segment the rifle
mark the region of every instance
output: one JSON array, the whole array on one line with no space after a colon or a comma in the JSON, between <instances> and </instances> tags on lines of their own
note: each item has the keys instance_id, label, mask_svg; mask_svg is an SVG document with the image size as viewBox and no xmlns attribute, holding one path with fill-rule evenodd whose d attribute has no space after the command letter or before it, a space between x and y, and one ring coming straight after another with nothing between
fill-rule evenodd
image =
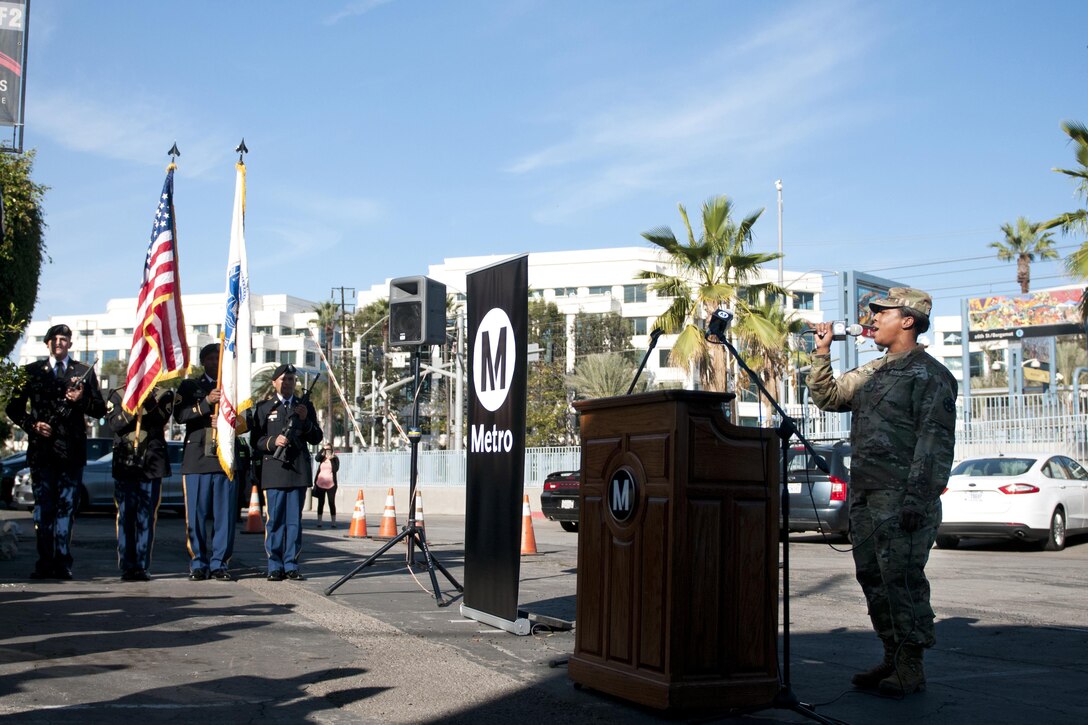
<instances>
[{"instance_id":1,"label":"rifle","mask_svg":"<svg viewBox=\"0 0 1088 725\"><path fill-rule=\"evenodd\" d=\"M65 393L54 406L44 421L52 430L51 437L54 451L59 458L68 459L68 442L64 433L64 423L72 412L72 405ZM65 387L65 392L82 387L88 377L93 371L99 359L95 358L85 371L76 380L68 382Z\"/></svg>"},{"instance_id":2,"label":"rifle","mask_svg":"<svg viewBox=\"0 0 1088 725\"><path fill-rule=\"evenodd\" d=\"M290 462L287 459L287 450L289 447L302 448L298 441L298 418L292 409L291 414L283 431L283 435L288 439L287 445L278 447L273 455L274 459L286 465ZM311 394L317 382L321 376L320 371L310 386L299 399L299 404L304 405L309 403Z\"/></svg>"}]
</instances>

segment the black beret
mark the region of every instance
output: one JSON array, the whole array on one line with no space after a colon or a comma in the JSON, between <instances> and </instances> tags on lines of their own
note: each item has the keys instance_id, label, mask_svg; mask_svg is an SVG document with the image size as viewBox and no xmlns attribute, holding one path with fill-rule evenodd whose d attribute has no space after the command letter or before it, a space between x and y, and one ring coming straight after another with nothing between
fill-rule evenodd
<instances>
[{"instance_id":1,"label":"black beret","mask_svg":"<svg viewBox=\"0 0 1088 725\"><path fill-rule=\"evenodd\" d=\"M62 335L71 338L72 334L70 327L63 323L51 326L47 331L44 339L47 341L59 335Z\"/></svg>"},{"instance_id":2,"label":"black beret","mask_svg":"<svg viewBox=\"0 0 1088 725\"><path fill-rule=\"evenodd\" d=\"M201 360L210 355L219 355L220 347L218 342L208 344L201 348L199 357Z\"/></svg>"},{"instance_id":3,"label":"black beret","mask_svg":"<svg viewBox=\"0 0 1088 725\"><path fill-rule=\"evenodd\" d=\"M275 369L272 376L272 380L278 379L278 378L286 373L296 374L296 367L290 364L282 364Z\"/></svg>"}]
</instances>

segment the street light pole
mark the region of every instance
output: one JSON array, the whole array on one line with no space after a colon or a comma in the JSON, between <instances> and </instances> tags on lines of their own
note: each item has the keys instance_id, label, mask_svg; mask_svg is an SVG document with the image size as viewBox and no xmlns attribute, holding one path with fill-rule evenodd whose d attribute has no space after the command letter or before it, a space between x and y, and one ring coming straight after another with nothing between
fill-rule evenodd
<instances>
[{"instance_id":1,"label":"street light pole","mask_svg":"<svg viewBox=\"0 0 1088 725\"><path fill-rule=\"evenodd\" d=\"M782 223L783 211L782 182L780 179L775 181L775 186L777 193L778 215L778 283L780 287L784 285L783 248L783 228Z\"/></svg>"}]
</instances>

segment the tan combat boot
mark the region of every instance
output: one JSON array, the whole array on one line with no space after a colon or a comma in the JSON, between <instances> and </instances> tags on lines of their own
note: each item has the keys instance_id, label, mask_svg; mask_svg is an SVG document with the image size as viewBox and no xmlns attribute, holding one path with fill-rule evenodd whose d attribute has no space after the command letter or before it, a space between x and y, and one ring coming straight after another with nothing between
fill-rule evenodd
<instances>
[{"instance_id":1,"label":"tan combat boot","mask_svg":"<svg viewBox=\"0 0 1088 725\"><path fill-rule=\"evenodd\" d=\"M895 642L891 640L883 640L884 654L882 661L867 671L857 673L853 676L851 681L854 687L865 689L877 689L881 680L895 672L894 659L896 648Z\"/></svg>"},{"instance_id":2,"label":"tan combat boot","mask_svg":"<svg viewBox=\"0 0 1088 725\"><path fill-rule=\"evenodd\" d=\"M914 693L925 689L926 682L923 665L924 648L913 644L905 644L901 648L894 664L893 672L881 681L878 689L882 694L900 696Z\"/></svg>"}]
</instances>

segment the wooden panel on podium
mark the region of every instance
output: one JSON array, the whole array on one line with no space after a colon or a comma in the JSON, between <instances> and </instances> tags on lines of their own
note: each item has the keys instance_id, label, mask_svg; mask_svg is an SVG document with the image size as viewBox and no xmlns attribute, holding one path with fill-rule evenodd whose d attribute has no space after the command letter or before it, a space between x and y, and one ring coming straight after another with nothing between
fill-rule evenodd
<instances>
[{"instance_id":1,"label":"wooden panel on podium","mask_svg":"<svg viewBox=\"0 0 1088 725\"><path fill-rule=\"evenodd\" d=\"M740 427L728 423L721 410L731 394L684 391L662 391L630 396L577 402L582 431L581 504L578 559L576 645L569 663L569 676L579 684L651 707L675 711L767 705L777 693L779 439L774 430Z\"/></svg>"}]
</instances>

